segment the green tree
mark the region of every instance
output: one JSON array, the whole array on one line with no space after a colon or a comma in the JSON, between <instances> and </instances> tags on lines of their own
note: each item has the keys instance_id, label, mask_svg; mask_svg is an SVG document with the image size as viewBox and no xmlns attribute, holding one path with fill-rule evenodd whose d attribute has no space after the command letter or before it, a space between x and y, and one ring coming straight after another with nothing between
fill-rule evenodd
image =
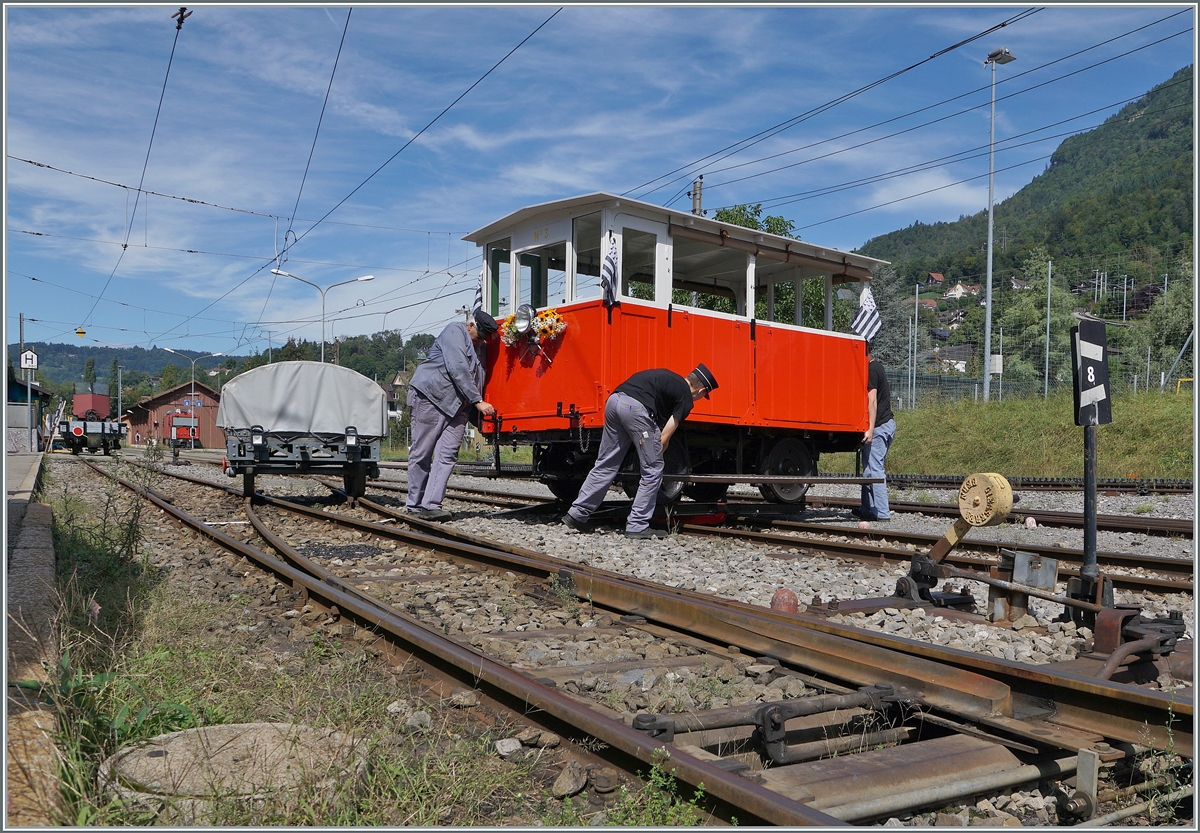
<instances>
[{"instance_id":1,"label":"green tree","mask_svg":"<svg viewBox=\"0 0 1200 833\"><path fill-rule=\"evenodd\" d=\"M95 361L95 357L89 357L86 359L83 376L83 381L89 386L89 390L96 380Z\"/></svg>"},{"instance_id":2,"label":"green tree","mask_svg":"<svg viewBox=\"0 0 1200 833\"><path fill-rule=\"evenodd\" d=\"M184 375L181 369L177 367L172 363L168 363L162 370L156 393L161 392L172 388L182 383L184 379Z\"/></svg>"},{"instance_id":3,"label":"green tree","mask_svg":"<svg viewBox=\"0 0 1200 833\"><path fill-rule=\"evenodd\" d=\"M1194 341L1180 359L1180 353L1193 329L1194 323L1193 293L1194 281L1191 251L1180 256L1175 269L1176 275L1169 284L1167 292L1156 298L1148 313L1142 318L1135 320L1120 336L1122 354L1114 368L1110 363L1110 375L1120 374L1130 383L1136 374L1139 379L1139 387L1145 386L1147 370L1146 357L1150 354L1150 386L1157 387L1163 374L1169 371L1178 357L1180 362L1173 375L1174 379L1194 377L1193 371Z\"/></svg>"},{"instance_id":4,"label":"green tree","mask_svg":"<svg viewBox=\"0 0 1200 833\"><path fill-rule=\"evenodd\" d=\"M121 378L118 355L114 353L110 367L109 380L110 404L110 414L116 415L119 419L118 408L118 394Z\"/></svg>"},{"instance_id":5,"label":"green tree","mask_svg":"<svg viewBox=\"0 0 1200 833\"><path fill-rule=\"evenodd\" d=\"M290 337L287 342L278 352L276 361L313 361L319 359L319 352L307 341L298 342Z\"/></svg>"}]
</instances>

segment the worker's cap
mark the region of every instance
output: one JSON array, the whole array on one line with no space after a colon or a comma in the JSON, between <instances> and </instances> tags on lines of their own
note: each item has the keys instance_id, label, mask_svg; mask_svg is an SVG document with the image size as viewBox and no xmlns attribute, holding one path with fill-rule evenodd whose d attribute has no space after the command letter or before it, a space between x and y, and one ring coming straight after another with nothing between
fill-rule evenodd
<instances>
[{"instance_id":1,"label":"worker's cap","mask_svg":"<svg viewBox=\"0 0 1200 833\"><path fill-rule=\"evenodd\" d=\"M705 389L705 398L709 398L709 394L719 386L717 381L711 371L703 363L699 363L692 374Z\"/></svg>"},{"instance_id":2,"label":"worker's cap","mask_svg":"<svg viewBox=\"0 0 1200 833\"><path fill-rule=\"evenodd\" d=\"M480 337L485 339L489 337L498 330L498 325L495 319L490 315L480 310L476 310L473 314L473 319Z\"/></svg>"}]
</instances>

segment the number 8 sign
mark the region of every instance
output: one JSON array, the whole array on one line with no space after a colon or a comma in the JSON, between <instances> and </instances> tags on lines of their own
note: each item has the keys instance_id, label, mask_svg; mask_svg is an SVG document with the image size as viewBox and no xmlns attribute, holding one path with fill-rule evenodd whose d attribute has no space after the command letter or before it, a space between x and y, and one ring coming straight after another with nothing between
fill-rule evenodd
<instances>
[{"instance_id":1,"label":"number 8 sign","mask_svg":"<svg viewBox=\"0 0 1200 833\"><path fill-rule=\"evenodd\" d=\"M1101 321L1081 320L1079 326L1071 328L1071 338L1074 378L1075 424L1079 426L1107 424L1111 423L1111 399L1109 395L1109 381L1105 324Z\"/></svg>"}]
</instances>

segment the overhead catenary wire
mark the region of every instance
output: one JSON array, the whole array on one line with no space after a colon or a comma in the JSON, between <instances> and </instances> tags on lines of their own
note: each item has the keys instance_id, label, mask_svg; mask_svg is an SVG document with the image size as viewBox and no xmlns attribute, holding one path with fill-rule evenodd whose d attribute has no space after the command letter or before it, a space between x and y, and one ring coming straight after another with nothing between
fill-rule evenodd
<instances>
[{"instance_id":1,"label":"overhead catenary wire","mask_svg":"<svg viewBox=\"0 0 1200 833\"><path fill-rule=\"evenodd\" d=\"M755 159L720 168L705 170L706 176L740 168L794 153L851 136L902 120L987 90L989 86L985 85L888 119L832 137ZM1169 20L1185 12L1180 11L1157 20L1024 71L1016 73L998 83L1011 83L1021 78L1117 41ZM1192 30L1190 28L1125 52L1101 62L1050 80L1057 81L1086 70L1097 67L1117 58L1124 57ZM714 185L711 181L705 183L707 189L742 180L728 180ZM985 105L978 106L954 113L951 117L970 112ZM919 126L929 126L950 117L942 117ZM1037 89L1050 81L1025 90ZM900 131L892 136L908 131ZM1012 96L1006 96L999 101Z\"/></svg>"},{"instance_id":2,"label":"overhead catenary wire","mask_svg":"<svg viewBox=\"0 0 1200 833\"><path fill-rule=\"evenodd\" d=\"M147 149L132 212L126 224L125 237L120 254L101 291L97 301L103 297L115 274L127 249L140 198L140 190L144 181L163 103L175 52L183 22L191 13L184 14L182 9L172 17L178 17L175 34L163 82ZM96 308L94 304L85 316L80 326L90 323L92 314Z\"/></svg>"},{"instance_id":3,"label":"overhead catenary wire","mask_svg":"<svg viewBox=\"0 0 1200 833\"><path fill-rule=\"evenodd\" d=\"M444 109L432 120L356 187L316 221L301 235L297 236L293 243L285 246L285 251L294 246L324 221L402 152L452 108L544 27L563 9L560 7L520 42ZM275 257L260 266L242 281L201 309L201 313L227 298L275 262Z\"/></svg>"},{"instance_id":4,"label":"overhead catenary wire","mask_svg":"<svg viewBox=\"0 0 1200 833\"><path fill-rule=\"evenodd\" d=\"M825 159L924 128L990 106L986 103L958 111L899 131L842 148L818 156L737 178L715 183L705 183L706 190L710 192L715 188L775 173L814 161ZM1187 33L1192 30L1188 29L1171 35L1121 54L1021 90L1010 93L997 99L997 102L1002 102L1097 67ZM805 147L811 147L841 138L862 131L856 130L838 137L811 144ZM1027 73L1022 73L1006 80L1012 81ZM1145 97L1144 93L1130 100L1136 100ZM1029 71L1035 71L1041 67Z\"/></svg>"},{"instance_id":5,"label":"overhead catenary wire","mask_svg":"<svg viewBox=\"0 0 1200 833\"><path fill-rule=\"evenodd\" d=\"M1043 10L1039 8L1027 9L1016 15L966 39L938 51L926 58L904 69L900 70L757 133L640 185L623 192L621 196L629 196L659 181L685 170L693 171L664 183L644 192L637 198L642 198L681 179L689 178L701 169L696 166L713 158L737 148L733 153L740 152L776 134L887 82L941 56Z\"/></svg>"}]
</instances>

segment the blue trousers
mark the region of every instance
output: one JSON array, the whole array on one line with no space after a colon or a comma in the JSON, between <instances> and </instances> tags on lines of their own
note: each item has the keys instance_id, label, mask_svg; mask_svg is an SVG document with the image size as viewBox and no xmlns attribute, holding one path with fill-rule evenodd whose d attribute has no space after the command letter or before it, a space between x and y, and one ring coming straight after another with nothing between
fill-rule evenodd
<instances>
[{"instance_id":1,"label":"blue trousers","mask_svg":"<svg viewBox=\"0 0 1200 833\"><path fill-rule=\"evenodd\" d=\"M410 408L412 434L408 465L408 482L406 503L407 509L440 509L452 470L456 462L472 404L464 403L453 417L447 417L427 399L410 388L407 399Z\"/></svg>"},{"instance_id":2,"label":"blue trousers","mask_svg":"<svg viewBox=\"0 0 1200 833\"><path fill-rule=\"evenodd\" d=\"M613 393L606 402L604 429L596 463L581 488L579 495L567 512L584 524L600 505L615 478L630 447L635 447L639 456L641 479L626 525L627 532L638 532L647 528L655 508L664 470L661 432L642 403L622 393Z\"/></svg>"},{"instance_id":3,"label":"blue trousers","mask_svg":"<svg viewBox=\"0 0 1200 833\"><path fill-rule=\"evenodd\" d=\"M885 459L895 434L896 426L894 418L874 428L873 436L863 473L863 477L878 477L885 478ZM885 520L890 518L886 481L862 486L861 509L862 516L867 519Z\"/></svg>"}]
</instances>

